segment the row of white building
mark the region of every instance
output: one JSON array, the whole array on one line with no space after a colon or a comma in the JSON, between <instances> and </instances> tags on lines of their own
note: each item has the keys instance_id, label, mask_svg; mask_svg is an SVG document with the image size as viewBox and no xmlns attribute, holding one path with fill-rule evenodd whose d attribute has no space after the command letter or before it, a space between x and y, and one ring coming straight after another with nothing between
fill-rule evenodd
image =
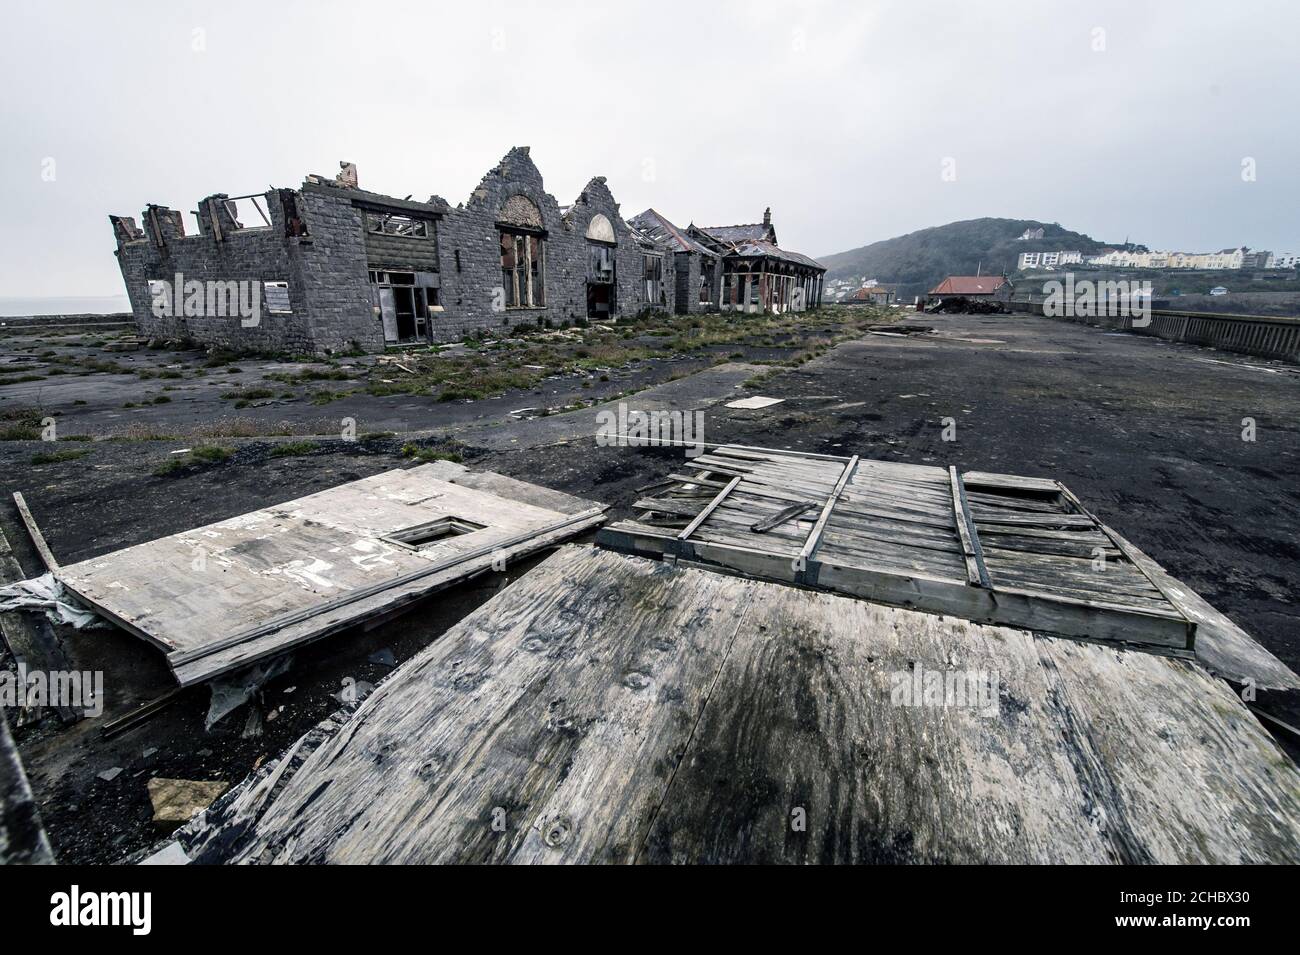
<instances>
[{"instance_id":1,"label":"row of white building","mask_svg":"<svg viewBox=\"0 0 1300 955\"><path fill-rule=\"evenodd\" d=\"M1245 246L1207 253L1111 250L1102 254L1084 257L1079 251L1034 252L1020 253L1017 269L1054 268L1070 264L1082 264L1110 268L1223 270L1247 268L1278 269L1294 269L1300 266L1300 253L1275 253L1267 251L1252 251Z\"/></svg>"}]
</instances>

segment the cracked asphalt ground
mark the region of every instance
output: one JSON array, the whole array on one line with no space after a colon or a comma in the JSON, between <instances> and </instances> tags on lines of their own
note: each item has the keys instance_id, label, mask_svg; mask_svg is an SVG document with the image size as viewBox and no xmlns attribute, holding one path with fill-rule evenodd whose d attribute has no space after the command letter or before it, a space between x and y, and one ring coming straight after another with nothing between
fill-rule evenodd
<instances>
[{"instance_id":1,"label":"cracked asphalt ground","mask_svg":"<svg viewBox=\"0 0 1300 955\"><path fill-rule=\"evenodd\" d=\"M1027 316L908 316L906 322L936 328L925 335L866 335L794 368L723 365L626 399L628 405L704 411L705 439L1053 477L1068 484L1093 511L1226 613L1294 669L1300 669L1300 612L1293 597L1300 557L1300 369L1237 355ZM57 853L65 861L115 861L156 841L144 785L152 775L236 781L338 706L331 696L346 676L376 682L389 668L369 660L377 649L391 649L400 664L529 565L470 583L368 633L343 634L301 651L292 671L267 685L262 708L278 713L259 738L243 739L243 713L204 733L207 693L197 687L141 728L105 742L91 719L63 731L50 721L20 737L20 746ZM70 562L406 464L399 435L358 442L325 441L303 454L275 456L276 439L230 440L237 453L224 462L193 465L161 478L152 472L176 442L97 442L85 458L33 467L30 442L0 442L6 491L23 490L59 558ZM684 459L681 450L602 447L594 443L594 410L544 418L439 421L436 408L422 424L437 442L454 440L468 463L611 504L611 517L626 516L639 488ZM61 635L75 666L104 669L110 718L167 688L166 666L141 642L114 630ZM1296 694L1261 694L1261 706L1300 724ZM29 573L37 566L8 506L0 518ZM755 412L723 408L724 401L754 393L785 399ZM116 765L125 771L109 783L94 774ZM530 403L508 395L498 403L506 410ZM1253 440L1243 440L1246 418L1254 422ZM945 424L955 428L955 440L944 441Z\"/></svg>"}]
</instances>

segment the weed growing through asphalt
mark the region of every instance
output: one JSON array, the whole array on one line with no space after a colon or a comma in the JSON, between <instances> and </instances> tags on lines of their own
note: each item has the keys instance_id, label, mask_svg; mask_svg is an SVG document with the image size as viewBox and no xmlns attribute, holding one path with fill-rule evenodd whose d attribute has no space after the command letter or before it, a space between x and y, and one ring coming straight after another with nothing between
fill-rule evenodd
<instances>
[{"instance_id":1,"label":"weed growing through asphalt","mask_svg":"<svg viewBox=\"0 0 1300 955\"><path fill-rule=\"evenodd\" d=\"M177 456L162 465L153 472L155 476L165 476L196 465L221 463L230 458L234 453L232 449L219 445L198 445L188 451L185 455Z\"/></svg>"}]
</instances>

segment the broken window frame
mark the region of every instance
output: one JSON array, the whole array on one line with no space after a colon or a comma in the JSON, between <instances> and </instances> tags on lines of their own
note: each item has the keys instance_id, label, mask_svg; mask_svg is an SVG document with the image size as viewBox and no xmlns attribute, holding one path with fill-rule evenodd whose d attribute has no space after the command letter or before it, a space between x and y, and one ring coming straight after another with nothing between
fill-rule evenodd
<instances>
[{"instance_id":1,"label":"broken window frame","mask_svg":"<svg viewBox=\"0 0 1300 955\"><path fill-rule=\"evenodd\" d=\"M499 227L502 283L505 301L503 306L507 309L545 308L545 237L537 231Z\"/></svg>"},{"instance_id":2,"label":"broken window frame","mask_svg":"<svg viewBox=\"0 0 1300 955\"><path fill-rule=\"evenodd\" d=\"M263 292L266 304L267 313L274 315L286 315L293 314L289 297L287 281L263 281ZM272 300L271 289L284 289L283 300L284 304L283 308L272 306Z\"/></svg>"},{"instance_id":3,"label":"broken window frame","mask_svg":"<svg viewBox=\"0 0 1300 955\"><path fill-rule=\"evenodd\" d=\"M700 284L699 289L698 304L707 305L712 304L712 289L714 270L715 267L713 263L702 261L700 272Z\"/></svg>"},{"instance_id":4,"label":"broken window frame","mask_svg":"<svg viewBox=\"0 0 1300 955\"><path fill-rule=\"evenodd\" d=\"M658 305L666 305L666 298L663 275L664 256L659 254L647 253L642 253L643 263L643 298L646 303Z\"/></svg>"},{"instance_id":5,"label":"broken window frame","mask_svg":"<svg viewBox=\"0 0 1300 955\"><path fill-rule=\"evenodd\" d=\"M588 258L589 262L588 275L588 281L599 284L613 284L615 280L615 246L593 241L588 241Z\"/></svg>"},{"instance_id":6,"label":"broken window frame","mask_svg":"<svg viewBox=\"0 0 1300 955\"><path fill-rule=\"evenodd\" d=\"M266 229L273 227L266 204L266 196L262 194L252 194L244 196L226 197L221 200L231 221L236 223L239 231ZM248 200L262 219L265 224L260 226L248 226L239 221L237 203Z\"/></svg>"},{"instance_id":7,"label":"broken window frame","mask_svg":"<svg viewBox=\"0 0 1300 955\"><path fill-rule=\"evenodd\" d=\"M371 235L381 235L401 238L425 240L434 236L433 224L430 220L406 214L366 211L366 232ZM402 226L408 226L407 230L403 231Z\"/></svg>"}]
</instances>

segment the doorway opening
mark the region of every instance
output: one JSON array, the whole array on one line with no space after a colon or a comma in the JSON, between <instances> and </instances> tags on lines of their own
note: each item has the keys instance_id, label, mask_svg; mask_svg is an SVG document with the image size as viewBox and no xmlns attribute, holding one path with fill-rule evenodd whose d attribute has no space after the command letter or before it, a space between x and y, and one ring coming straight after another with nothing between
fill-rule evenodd
<instances>
[{"instance_id":1,"label":"doorway opening","mask_svg":"<svg viewBox=\"0 0 1300 955\"><path fill-rule=\"evenodd\" d=\"M378 270L369 271L375 313L382 323L386 343L395 344L426 342L432 340L431 320L436 313L441 311L437 273Z\"/></svg>"}]
</instances>

